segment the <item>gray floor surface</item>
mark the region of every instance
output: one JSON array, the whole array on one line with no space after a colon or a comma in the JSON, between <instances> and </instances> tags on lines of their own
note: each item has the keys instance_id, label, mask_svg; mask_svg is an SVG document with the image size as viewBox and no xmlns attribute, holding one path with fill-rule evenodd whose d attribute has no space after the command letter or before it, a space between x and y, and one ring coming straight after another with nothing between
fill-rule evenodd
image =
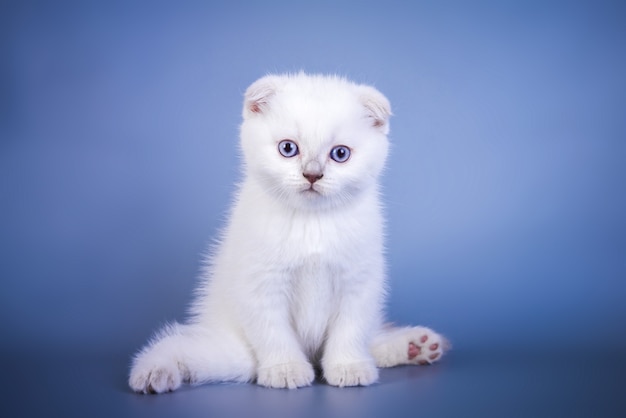
<instances>
[{"instance_id":1,"label":"gray floor surface","mask_svg":"<svg viewBox=\"0 0 626 418\"><path fill-rule=\"evenodd\" d=\"M372 386L340 389L317 382L311 387L294 390L271 390L254 385L224 384L185 387L173 393L162 395L140 395L132 393L126 385L128 357L125 353L89 354L66 353L46 356L33 353L3 353L2 362L0 417L241 417L245 416L280 417L626 417L626 400L623 377L626 373L626 361L621 350L584 349L529 351L512 349L486 350L456 348L440 363L432 366L395 368L382 370L379 383Z\"/></svg>"}]
</instances>

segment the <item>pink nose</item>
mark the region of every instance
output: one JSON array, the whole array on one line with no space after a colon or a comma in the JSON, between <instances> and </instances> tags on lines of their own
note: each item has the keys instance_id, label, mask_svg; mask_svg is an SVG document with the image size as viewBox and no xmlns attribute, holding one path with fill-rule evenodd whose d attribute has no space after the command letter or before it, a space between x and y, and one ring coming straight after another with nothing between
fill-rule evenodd
<instances>
[{"instance_id":1,"label":"pink nose","mask_svg":"<svg viewBox=\"0 0 626 418\"><path fill-rule=\"evenodd\" d=\"M312 184L319 180L323 177L323 174L321 173L310 173L304 172L303 175L308 181Z\"/></svg>"}]
</instances>

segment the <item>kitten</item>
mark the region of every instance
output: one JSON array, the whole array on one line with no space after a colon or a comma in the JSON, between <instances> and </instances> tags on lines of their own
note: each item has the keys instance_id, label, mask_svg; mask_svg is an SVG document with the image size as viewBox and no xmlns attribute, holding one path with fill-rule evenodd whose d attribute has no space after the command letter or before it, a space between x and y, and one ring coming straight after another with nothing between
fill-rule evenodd
<instances>
[{"instance_id":1,"label":"kitten","mask_svg":"<svg viewBox=\"0 0 626 418\"><path fill-rule=\"evenodd\" d=\"M383 229L378 180L387 156L390 104L378 90L340 78L302 74L264 77L252 84L245 93L241 131L244 176L223 235L208 264L187 324L172 324L161 331L134 358L129 383L134 391L157 393L175 390L184 382L195 384L226 381L243 382L256 381L259 385L276 388L296 388L312 384L317 367L328 384L336 386L372 385L378 378L378 368L407 364L428 364L441 359L446 343L442 336L425 327L394 328L384 325L382 311L385 293L385 264L383 252Z\"/></svg>"}]
</instances>

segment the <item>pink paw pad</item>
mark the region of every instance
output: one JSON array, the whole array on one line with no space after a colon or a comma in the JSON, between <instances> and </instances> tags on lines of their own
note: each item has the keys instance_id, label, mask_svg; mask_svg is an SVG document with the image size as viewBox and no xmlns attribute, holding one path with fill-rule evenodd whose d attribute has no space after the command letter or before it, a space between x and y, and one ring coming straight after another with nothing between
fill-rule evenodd
<instances>
[{"instance_id":1,"label":"pink paw pad","mask_svg":"<svg viewBox=\"0 0 626 418\"><path fill-rule=\"evenodd\" d=\"M409 360L420 365L427 365L440 358L442 353L442 348L440 343L436 342L429 345L425 344L429 341L429 336L425 334L420 337L418 343L409 342L407 355Z\"/></svg>"},{"instance_id":2,"label":"pink paw pad","mask_svg":"<svg viewBox=\"0 0 626 418\"><path fill-rule=\"evenodd\" d=\"M409 343L408 356L409 359L412 359L416 357L421 354L421 348L412 343Z\"/></svg>"}]
</instances>

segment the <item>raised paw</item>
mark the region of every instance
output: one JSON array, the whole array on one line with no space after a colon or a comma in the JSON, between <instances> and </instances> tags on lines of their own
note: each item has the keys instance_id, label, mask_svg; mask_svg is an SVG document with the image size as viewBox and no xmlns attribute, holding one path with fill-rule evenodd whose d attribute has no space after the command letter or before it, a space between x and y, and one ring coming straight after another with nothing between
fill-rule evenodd
<instances>
[{"instance_id":1,"label":"raised paw","mask_svg":"<svg viewBox=\"0 0 626 418\"><path fill-rule=\"evenodd\" d=\"M272 388L285 388L294 389L299 387L308 386L313 382L315 376L313 368L308 362L293 362L258 368L257 383L260 385Z\"/></svg>"},{"instance_id":2,"label":"raised paw","mask_svg":"<svg viewBox=\"0 0 626 418\"><path fill-rule=\"evenodd\" d=\"M414 327L415 337L409 341L406 355L409 363L423 365L427 365L437 361L441 358L444 352L448 347L448 343L442 336L427 328L419 327Z\"/></svg>"},{"instance_id":3,"label":"raised paw","mask_svg":"<svg viewBox=\"0 0 626 418\"><path fill-rule=\"evenodd\" d=\"M419 326L413 327L405 327L387 328L382 330L380 334L376 336L371 345L371 351L378 367L392 367L400 365L417 364L430 364L440 359L449 346L445 338L428 328Z\"/></svg>"},{"instance_id":4,"label":"raised paw","mask_svg":"<svg viewBox=\"0 0 626 418\"><path fill-rule=\"evenodd\" d=\"M362 362L331 365L324 367L324 379L331 385L340 387L353 386L367 386L377 381L378 377L378 370L373 362L367 362Z\"/></svg>"}]
</instances>

